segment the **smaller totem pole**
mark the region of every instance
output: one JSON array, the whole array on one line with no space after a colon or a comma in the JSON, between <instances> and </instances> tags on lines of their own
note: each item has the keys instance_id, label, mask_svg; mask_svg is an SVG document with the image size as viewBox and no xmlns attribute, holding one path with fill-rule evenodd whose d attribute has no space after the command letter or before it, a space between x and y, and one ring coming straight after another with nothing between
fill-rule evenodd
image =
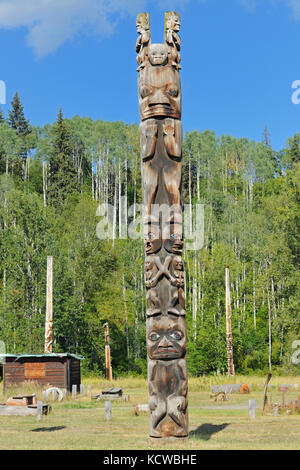
<instances>
[{"instance_id":1,"label":"smaller totem pole","mask_svg":"<svg viewBox=\"0 0 300 470\"><path fill-rule=\"evenodd\" d=\"M53 264L53 260L52 256L47 256L47 276L46 299L46 313L45 336L45 348L44 352L47 354L52 353L53 331L52 325L53 319Z\"/></svg>"},{"instance_id":2,"label":"smaller totem pole","mask_svg":"<svg viewBox=\"0 0 300 470\"><path fill-rule=\"evenodd\" d=\"M109 335L109 328L108 323L105 323L104 325L105 337L105 351L106 371L106 379L110 381L112 381L112 375L111 358L110 354Z\"/></svg>"},{"instance_id":3,"label":"smaller totem pole","mask_svg":"<svg viewBox=\"0 0 300 470\"><path fill-rule=\"evenodd\" d=\"M229 375L234 376L235 372L233 358L232 338L231 317L231 306L230 285L229 272L229 268L227 265L225 268L225 274L226 296L226 332L227 350L228 372Z\"/></svg>"}]
</instances>

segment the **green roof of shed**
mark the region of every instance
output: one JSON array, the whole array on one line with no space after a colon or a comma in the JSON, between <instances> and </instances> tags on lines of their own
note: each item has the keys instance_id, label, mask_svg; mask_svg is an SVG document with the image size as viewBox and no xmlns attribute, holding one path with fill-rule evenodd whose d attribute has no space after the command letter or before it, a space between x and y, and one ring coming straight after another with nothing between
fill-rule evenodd
<instances>
[{"instance_id":1,"label":"green roof of shed","mask_svg":"<svg viewBox=\"0 0 300 470\"><path fill-rule=\"evenodd\" d=\"M2 358L11 357L15 357L15 361L21 358L33 358L50 357L54 357L61 358L68 357L80 360L83 360L84 358L83 356L70 353L50 353L46 354L0 354L0 359Z\"/></svg>"}]
</instances>

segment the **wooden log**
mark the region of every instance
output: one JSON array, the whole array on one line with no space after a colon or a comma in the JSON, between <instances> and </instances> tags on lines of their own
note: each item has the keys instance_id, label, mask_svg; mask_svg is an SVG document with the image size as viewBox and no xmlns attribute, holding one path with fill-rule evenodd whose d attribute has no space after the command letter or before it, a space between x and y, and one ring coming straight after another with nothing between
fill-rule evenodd
<instances>
[{"instance_id":1,"label":"wooden log","mask_svg":"<svg viewBox=\"0 0 300 470\"><path fill-rule=\"evenodd\" d=\"M211 391L211 392L215 394L218 393L223 392L227 394L230 393L240 393L241 387L242 384L224 384L222 385L218 385L212 386Z\"/></svg>"},{"instance_id":2,"label":"wooden log","mask_svg":"<svg viewBox=\"0 0 300 470\"><path fill-rule=\"evenodd\" d=\"M80 384L80 395L83 396L84 394L84 384Z\"/></svg>"},{"instance_id":3,"label":"wooden log","mask_svg":"<svg viewBox=\"0 0 300 470\"><path fill-rule=\"evenodd\" d=\"M77 392L77 386L78 385L74 384L72 386L72 398L76 398Z\"/></svg>"},{"instance_id":4,"label":"wooden log","mask_svg":"<svg viewBox=\"0 0 300 470\"><path fill-rule=\"evenodd\" d=\"M141 414L148 414L149 412L149 405L147 404L138 404L134 406L134 412L136 416L140 415Z\"/></svg>"},{"instance_id":5,"label":"wooden log","mask_svg":"<svg viewBox=\"0 0 300 470\"><path fill-rule=\"evenodd\" d=\"M36 416L37 414L37 410L36 405L34 406L24 406L4 405L0 405L0 415L5 416Z\"/></svg>"},{"instance_id":6,"label":"wooden log","mask_svg":"<svg viewBox=\"0 0 300 470\"><path fill-rule=\"evenodd\" d=\"M122 396L123 392L122 388L118 388L116 387L114 388L107 388L102 390L102 395L115 395Z\"/></svg>"}]
</instances>

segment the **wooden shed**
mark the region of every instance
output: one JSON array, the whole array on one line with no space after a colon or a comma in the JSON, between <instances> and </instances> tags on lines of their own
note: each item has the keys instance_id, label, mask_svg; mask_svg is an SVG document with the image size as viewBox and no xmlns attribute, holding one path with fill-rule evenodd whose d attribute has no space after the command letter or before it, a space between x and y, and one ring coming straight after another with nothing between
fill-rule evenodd
<instances>
[{"instance_id":1,"label":"wooden shed","mask_svg":"<svg viewBox=\"0 0 300 470\"><path fill-rule=\"evenodd\" d=\"M37 385L46 387L49 386L57 387L71 391L72 385L76 385L79 392L81 380L81 372L80 367L83 357L78 355L67 353L51 353L49 354L9 354L1 355L3 362L3 386L4 390L11 386L15 386L23 384L27 381L35 382Z\"/></svg>"}]
</instances>

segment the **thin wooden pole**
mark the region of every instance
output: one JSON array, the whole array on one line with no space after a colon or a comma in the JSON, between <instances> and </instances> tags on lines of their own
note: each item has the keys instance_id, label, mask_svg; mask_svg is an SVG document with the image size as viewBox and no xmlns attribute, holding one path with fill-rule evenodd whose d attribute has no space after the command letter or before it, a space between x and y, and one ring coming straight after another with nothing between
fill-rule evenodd
<instances>
[{"instance_id":1,"label":"thin wooden pole","mask_svg":"<svg viewBox=\"0 0 300 470\"><path fill-rule=\"evenodd\" d=\"M229 375L235 375L234 365L233 358L232 337L231 318L231 307L230 288L229 273L229 269L227 265L225 268L225 273L226 295L226 330L227 350L228 372Z\"/></svg>"},{"instance_id":2,"label":"thin wooden pole","mask_svg":"<svg viewBox=\"0 0 300 470\"><path fill-rule=\"evenodd\" d=\"M52 256L47 256L47 281L46 304L46 314L45 337L45 354L52 353L53 332L52 330L53 314L53 260Z\"/></svg>"},{"instance_id":3,"label":"thin wooden pole","mask_svg":"<svg viewBox=\"0 0 300 470\"><path fill-rule=\"evenodd\" d=\"M112 375L111 358L110 354L109 335L109 328L108 323L106 323L104 324L105 334L105 350L106 370L106 379L110 381L112 381Z\"/></svg>"}]
</instances>

